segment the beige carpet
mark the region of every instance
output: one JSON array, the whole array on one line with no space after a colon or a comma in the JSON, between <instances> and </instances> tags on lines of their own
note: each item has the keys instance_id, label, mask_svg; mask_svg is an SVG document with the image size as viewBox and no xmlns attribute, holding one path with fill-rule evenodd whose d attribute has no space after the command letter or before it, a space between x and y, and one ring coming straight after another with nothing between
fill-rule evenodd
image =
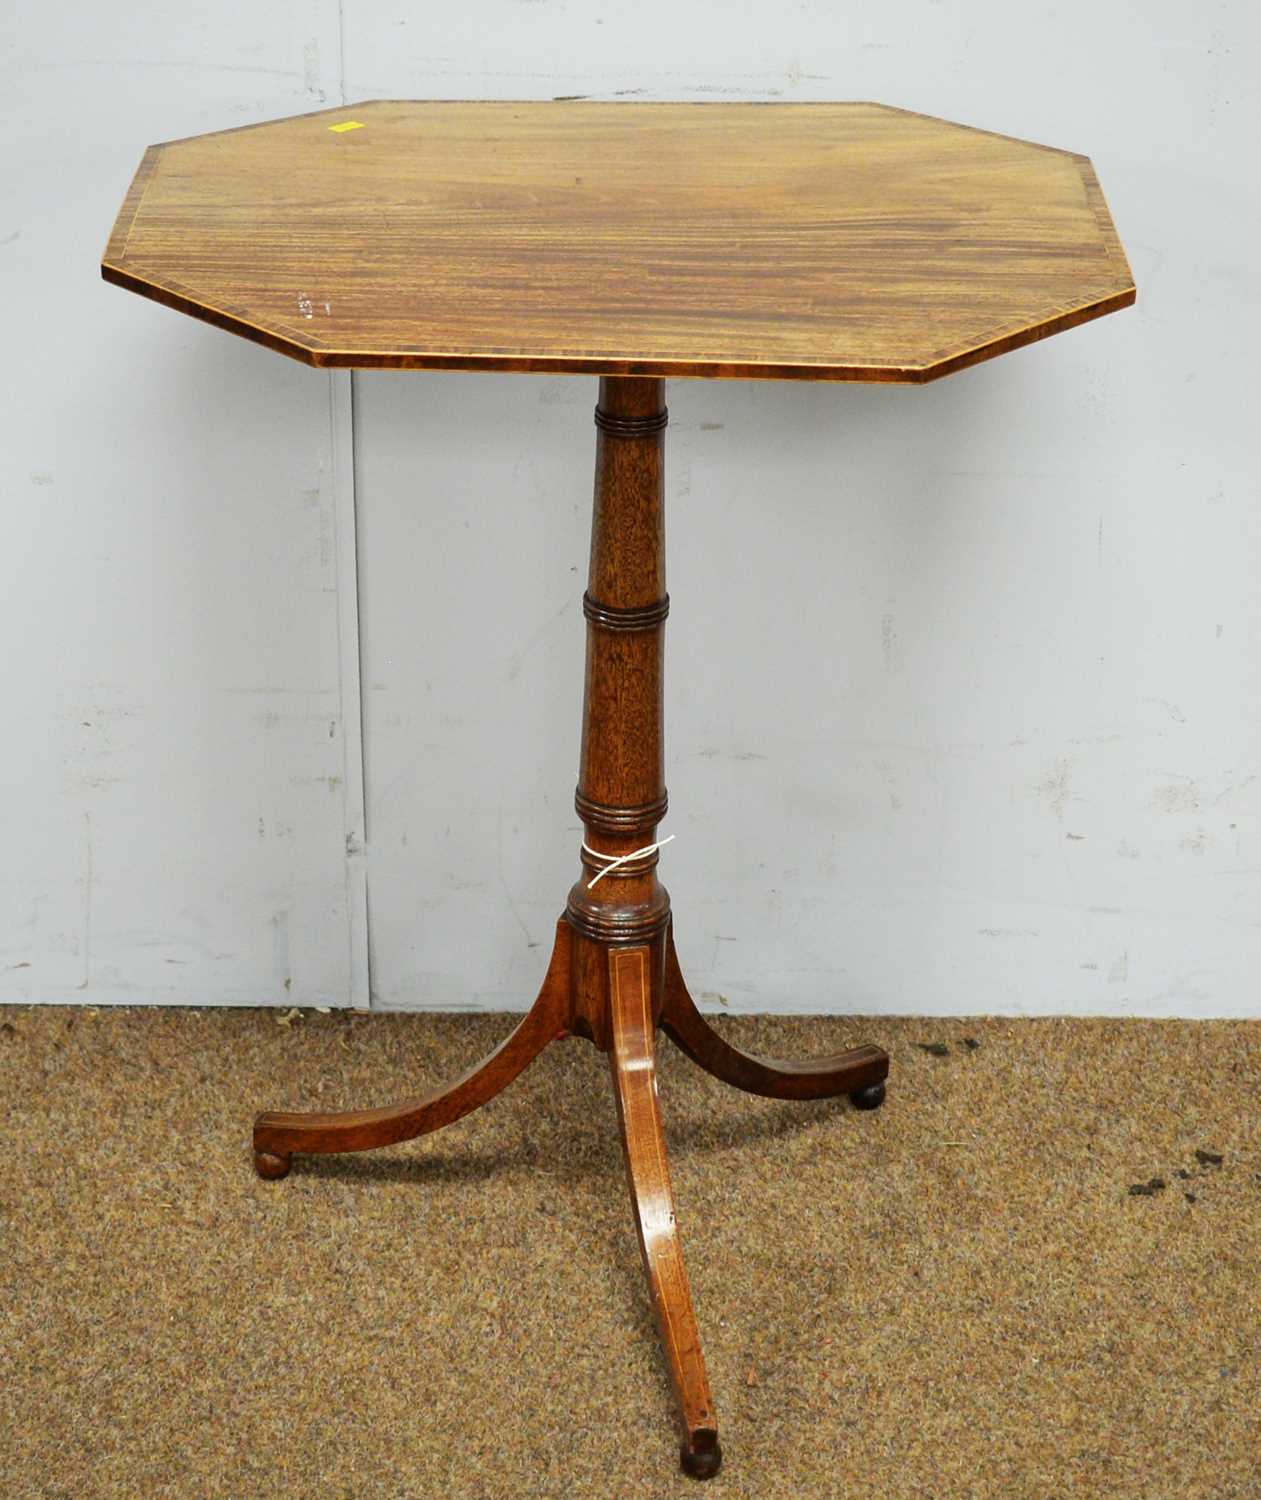
<instances>
[{"instance_id":1,"label":"beige carpet","mask_svg":"<svg viewBox=\"0 0 1261 1500\"><path fill-rule=\"evenodd\" d=\"M604 1060L581 1041L554 1046L505 1095L448 1131L377 1156L309 1159L280 1184L255 1178L246 1145L256 1107L383 1103L459 1071L507 1030L507 1018L308 1016L281 1026L274 1012L0 1010L0 1073L5 1131L0 1186L0 1496L342 1500L546 1496L657 1497L703 1493L677 1473L673 1406L640 1273ZM727 1460L710 1496L1178 1500L1261 1497L1261 1024L792 1020L719 1022L732 1039L755 1050L805 1053L870 1039L892 1051L894 1072L885 1109L863 1116L840 1103L786 1105L743 1096L700 1073L662 1039L662 1093L685 1245Z\"/></svg>"}]
</instances>

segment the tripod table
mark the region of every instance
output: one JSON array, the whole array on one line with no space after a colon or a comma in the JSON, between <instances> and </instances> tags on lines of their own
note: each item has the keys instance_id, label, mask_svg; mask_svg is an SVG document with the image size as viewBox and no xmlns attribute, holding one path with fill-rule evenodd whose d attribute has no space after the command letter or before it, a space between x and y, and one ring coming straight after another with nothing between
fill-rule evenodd
<instances>
[{"instance_id":1,"label":"tripod table","mask_svg":"<svg viewBox=\"0 0 1261 1500\"><path fill-rule=\"evenodd\" d=\"M552 1040L580 1035L609 1056L637 1230L680 1412L684 1470L708 1478L721 1464L716 1417L685 1272L658 1106L654 1051L659 1028L699 1065L737 1088L783 1100L847 1096L859 1110L882 1103L889 1058L873 1045L806 1062L749 1057L728 1044L699 1012L679 971L668 894L658 879L657 829L665 814L662 674L666 595L662 495L667 376L922 383L1131 304L1136 289L1097 181L1086 157L875 104L651 104L378 101L156 145L147 150L112 232L101 269L106 279L316 367L491 370L598 376L594 505L586 615L587 655L576 807L586 833L539 997L500 1047L453 1084L394 1106L327 1114L265 1111L254 1124L254 1163L263 1177L285 1177L295 1153L348 1152L395 1144L450 1124L496 1095Z\"/></svg>"}]
</instances>

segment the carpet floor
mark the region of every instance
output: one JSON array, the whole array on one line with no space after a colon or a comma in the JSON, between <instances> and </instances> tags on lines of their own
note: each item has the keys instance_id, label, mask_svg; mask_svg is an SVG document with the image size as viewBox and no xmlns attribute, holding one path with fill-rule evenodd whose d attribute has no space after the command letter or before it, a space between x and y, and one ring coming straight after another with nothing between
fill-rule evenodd
<instances>
[{"instance_id":1,"label":"carpet floor","mask_svg":"<svg viewBox=\"0 0 1261 1500\"><path fill-rule=\"evenodd\" d=\"M702 1074L661 1038L661 1091L683 1237L726 1459L705 1492L678 1473L673 1402L642 1278L604 1059L582 1041L554 1046L490 1106L424 1141L367 1156L299 1159L285 1182L255 1178L247 1147L255 1108L388 1103L459 1072L508 1030L508 1017L305 1015L282 1024L274 1011L0 1009L0 1492L4 1497L451 1500L461 1497L854 1497L1025 1500L1254 1500L1261 1495L1261 1024L1059 1020L724 1019L719 1028L749 1050L803 1054L873 1040L894 1059L886 1107L859 1115L843 1101L787 1105L743 1095Z\"/></svg>"}]
</instances>

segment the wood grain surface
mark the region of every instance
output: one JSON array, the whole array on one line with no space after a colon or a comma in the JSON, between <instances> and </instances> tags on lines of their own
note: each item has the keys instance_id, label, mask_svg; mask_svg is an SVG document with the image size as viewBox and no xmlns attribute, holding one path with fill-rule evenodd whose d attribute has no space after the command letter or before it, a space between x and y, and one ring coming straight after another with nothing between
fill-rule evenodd
<instances>
[{"instance_id":1,"label":"wood grain surface","mask_svg":"<svg viewBox=\"0 0 1261 1500\"><path fill-rule=\"evenodd\" d=\"M816 1099L858 1094L883 1084L889 1073L889 1055L881 1048L869 1044L813 1059L770 1059L741 1051L718 1034L696 1006L684 980L671 933L667 932L664 978L664 1002L660 1026L692 1061L719 1079L746 1092L777 1099Z\"/></svg>"},{"instance_id":2,"label":"wood grain surface","mask_svg":"<svg viewBox=\"0 0 1261 1500\"><path fill-rule=\"evenodd\" d=\"M255 1169L265 1178L274 1179L288 1175L293 1153L326 1154L359 1151L392 1145L445 1127L480 1107L505 1089L550 1042L570 1034L571 930L563 918L558 921L554 946L543 984L531 1008L499 1046L454 1081L398 1105L333 1112L264 1111L256 1117L253 1135Z\"/></svg>"},{"instance_id":3,"label":"wood grain surface","mask_svg":"<svg viewBox=\"0 0 1261 1500\"><path fill-rule=\"evenodd\" d=\"M656 1078L650 953L646 947L611 948L608 959L612 1043L609 1057L633 1209L646 1274L684 1429L681 1452L682 1466L697 1477L712 1477L721 1464L716 1417L685 1268L665 1145Z\"/></svg>"},{"instance_id":4,"label":"wood grain surface","mask_svg":"<svg viewBox=\"0 0 1261 1500\"><path fill-rule=\"evenodd\" d=\"M104 278L316 366L487 369L639 375L925 381L1130 304L1135 295L1131 273L1088 158L873 103L757 104L376 101L150 147L120 213L101 265Z\"/></svg>"}]
</instances>

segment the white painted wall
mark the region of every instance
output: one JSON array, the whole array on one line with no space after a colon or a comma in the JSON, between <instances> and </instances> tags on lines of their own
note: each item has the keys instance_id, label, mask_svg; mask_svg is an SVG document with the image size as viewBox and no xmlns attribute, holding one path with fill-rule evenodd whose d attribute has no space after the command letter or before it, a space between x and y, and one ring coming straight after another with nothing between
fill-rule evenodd
<instances>
[{"instance_id":1,"label":"white painted wall","mask_svg":"<svg viewBox=\"0 0 1261 1500\"><path fill-rule=\"evenodd\" d=\"M343 642L337 581L354 579L347 386L104 285L97 269L104 239L146 143L315 107L340 95L337 4L217 4L199 18L180 7L40 6L27 0L4 30L0 258L6 339L0 398L0 551L5 561L0 760L0 999L342 1004L367 988L361 881L346 852L360 821L358 697L354 640Z\"/></svg>"},{"instance_id":2,"label":"white painted wall","mask_svg":"<svg viewBox=\"0 0 1261 1500\"><path fill-rule=\"evenodd\" d=\"M875 98L1092 154L1135 268L1139 307L921 390L676 381L668 443L670 571L667 881L692 986L731 1009L1257 1015L1261 961L1261 469L1255 405L1261 205L1253 163L1261 106L1250 72L1261 26L1242 0L1207 7L886 3L883 7L485 1L459 9L350 1L249 8L233 1L194 21L145 2L126 16L26 5L5 62L6 158L0 277L21 290L2 410L5 555L20 558L6 594L5 884L0 890L0 974L9 998L334 1003L364 994L363 868L368 878L374 1004L521 1009L532 996L575 863L574 783L594 380L379 373L354 377L359 597L356 605L346 386L95 282L95 259L143 144L155 140L365 97ZM366 767L367 856L356 768Z\"/></svg>"}]
</instances>

